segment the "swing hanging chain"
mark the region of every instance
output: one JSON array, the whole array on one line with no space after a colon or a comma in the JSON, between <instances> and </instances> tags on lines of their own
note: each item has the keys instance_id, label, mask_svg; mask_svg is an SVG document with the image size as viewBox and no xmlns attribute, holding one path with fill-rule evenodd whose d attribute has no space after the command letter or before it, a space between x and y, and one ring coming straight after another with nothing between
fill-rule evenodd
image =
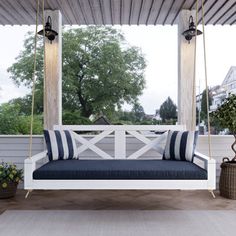
<instances>
[{"instance_id":1,"label":"swing hanging chain","mask_svg":"<svg viewBox=\"0 0 236 236\"><path fill-rule=\"evenodd\" d=\"M32 96L31 113L30 131L29 154L29 158L31 158L32 154L32 140L33 132L34 114L34 106L35 94L36 74L37 55L37 37L38 27L39 9L39 0L37 0L37 4L36 19L35 35L34 40L34 59L33 66L32 83Z\"/></svg>"},{"instance_id":2,"label":"swing hanging chain","mask_svg":"<svg viewBox=\"0 0 236 236\"><path fill-rule=\"evenodd\" d=\"M207 115L208 133L208 148L209 156L210 160L212 158L211 147L211 133L210 135L211 129L210 123L209 108L209 95L208 84L207 67L207 62L206 47L205 30L204 11L204 0L201 0L201 4L202 20L203 39L203 41L204 57L204 61L205 79L206 95L207 105Z\"/></svg>"}]
</instances>

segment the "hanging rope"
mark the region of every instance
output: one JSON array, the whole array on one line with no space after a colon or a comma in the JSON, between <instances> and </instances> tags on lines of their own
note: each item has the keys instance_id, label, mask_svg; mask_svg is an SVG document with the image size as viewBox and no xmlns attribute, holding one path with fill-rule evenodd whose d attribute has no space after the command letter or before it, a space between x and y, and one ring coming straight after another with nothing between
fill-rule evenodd
<instances>
[{"instance_id":1,"label":"hanging rope","mask_svg":"<svg viewBox=\"0 0 236 236\"><path fill-rule=\"evenodd\" d=\"M48 111L47 103L48 104L47 102L44 101L48 101L47 100L47 94L45 85L46 85L46 58L45 41L45 37L43 37L43 47L44 51L43 49L44 55L44 66L43 71L44 69L43 73L44 77L44 100L43 105L44 103L44 117L47 117ZM42 0L42 15L43 31L43 35L45 35L45 19L44 4L44 0ZM45 123L45 120L44 121Z\"/></svg>"},{"instance_id":2,"label":"hanging rope","mask_svg":"<svg viewBox=\"0 0 236 236\"><path fill-rule=\"evenodd\" d=\"M208 149L210 160L212 156L211 149L211 137L210 132L211 128L210 124L209 107L209 95L208 84L207 67L207 61L206 48L205 31L204 11L204 0L201 0L201 4L202 20L203 37L203 41L204 57L204 62L205 80L206 93L207 107L207 115L208 133Z\"/></svg>"},{"instance_id":3,"label":"hanging rope","mask_svg":"<svg viewBox=\"0 0 236 236\"><path fill-rule=\"evenodd\" d=\"M192 130L194 131L196 128L195 119L196 121L196 109L194 104L197 102L195 102L196 98L196 91L195 87L196 83L196 65L197 49L197 23L196 25L195 34L195 38L194 55L194 66L193 77L192 94L192 125ZM198 22L198 13L199 7L198 0L196 2L196 14L195 19L196 17L196 22Z\"/></svg>"},{"instance_id":4,"label":"hanging rope","mask_svg":"<svg viewBox=\"0 0 236 236\"><path fill-rule=\"evenodd\" d=\"M37 0L37 4L36 19L35 35L34 40L34 59L33 66L32 83L32 97L31 114L30 131L30 135L29 152L29 158L31 158L32 154L32 140L33 132L34 114L34 109L35 91L35 86L36 80L35 76L36 72L37 56L37 37L38 27L39 9L39 0Z\"/></svg>"}]
</instances>

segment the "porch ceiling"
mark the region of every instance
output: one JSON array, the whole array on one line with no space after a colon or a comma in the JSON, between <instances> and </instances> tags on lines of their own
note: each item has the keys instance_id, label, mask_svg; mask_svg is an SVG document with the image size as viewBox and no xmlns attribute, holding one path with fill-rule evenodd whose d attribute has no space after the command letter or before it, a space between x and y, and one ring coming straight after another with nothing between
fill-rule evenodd
<instances>
[{"instance_id":1,"label":"porch ceiling","mask_svg":"<svg viewBox=\"0 0 236 236\"><path fill-rule=\"evenodd\" d=\"M63 17L63 24L70 25L74 24L81 25L111 25L120 24L137 25L141 24L150 25L155 25L159 24L164 25L172 25L177 23L177 17L181 9L195 9L196 0L65 0L45 0L45 9L57 10L56 9L61 10ZM28 25L35 24L36 0L0 0L0 25ZM204 0L205 10L205 24L212 24L231 25L236 24L236 0ZM201 21L201 13L199 13L199 24Z\"/></svg>"}]
</instances>

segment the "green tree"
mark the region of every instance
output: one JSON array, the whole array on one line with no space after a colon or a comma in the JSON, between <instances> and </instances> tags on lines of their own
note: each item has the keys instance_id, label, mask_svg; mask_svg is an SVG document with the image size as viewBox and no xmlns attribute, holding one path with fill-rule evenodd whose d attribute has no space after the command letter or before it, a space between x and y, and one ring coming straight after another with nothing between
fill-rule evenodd
<instances>
[{"instance_id":1,"label":"green tree","mask_svg":"<svg viewBox=\"0 0 236 236\"><path fill-rule=\"evenodd\" d=\"M63 50L62 54L63 62L63 73L62 80L63 92L62 96L63 102L63 109L72 112L79 111L82 117L88 117L92 114L96 114L101 113L108 116L118 108L125 102L130 104L135 102L138 96L141 95L145 85L144 72L146 65L145 60L139 49L135 47L128 46L121 32L109 27L92 27L81 28L68 30L63 33ZM30 86L32 82L33 54L33 34L28 34L24 43L24 48L16 59L17 61L7 70L11 73L11 77L16 84L23 84ZM36 86L38 107L42 108L42 100L43 82L43 58L42 41L40 41L38 51L37 70L36 74L37 80Z\"/></svg>"},{"instance_id":2,"label":"green tree","mask_svg":"<svg viewBox=\"0 0 236 236\"><path fill-rule=\"evenodd\" d=\"M21 115L31 115L32 103L32 95L25 95L27 96L11 99L8 103L12 105L15 105L19 107L19 111ZM43 105L41 100L43 91L40 91L36 90L35 93L34 111L34 114L42 114L43 110Z\"/></svg>"},{"instance_id":3,"label":"green tree","mask_svg":"<svg viewBox=\"0 0 236 236\"><path fill-rule=\"evenodd\" d=\"M202 92L201 107L201 111L200 116L202 121L203 120L205 123L207 119L207 112L208 114L207 105L207 96L206 89ZM212 104L212 97L209 89L208 89L209 105L210 107Z\"/></svg>"},{"instance_id":4,"label":"green tree","mask_svg":"<svg viewBox=\"0 0 236 236\"><path fill-rule=\"evenodd\" d=\"M171 120L175 120L177 117L177 107L174 103L170 97L168 97L160 107L160 116L163 122L167 122Z\"/></svg>"},{"instance_id":5,"label":"green tree","mask_svg":"<svg viewBox=\"0 0 236 236\"><path fill-rule=\"evenodd\" d=\"M0 106L0 134L29 134L30 132L30 116L23 115L21 112L21 107L17 104L5 103ZM42 116L38 115L37 114L34 118L34 122L33 131L34 134L41 134L43 129L42 120Z\"/></svg>"},{"instance_id":6,"label":"green tree","mask_svg":"<svg viewBox=\"0 0 236 236\"><path fill-rule=\"evenodd\" d=\"M136 101L133 106L132 111L135 121L135 122L139 122L144 120L145 118L145 113L143 108L139 102L137 101Z\"/></svg>"}]
</instances>

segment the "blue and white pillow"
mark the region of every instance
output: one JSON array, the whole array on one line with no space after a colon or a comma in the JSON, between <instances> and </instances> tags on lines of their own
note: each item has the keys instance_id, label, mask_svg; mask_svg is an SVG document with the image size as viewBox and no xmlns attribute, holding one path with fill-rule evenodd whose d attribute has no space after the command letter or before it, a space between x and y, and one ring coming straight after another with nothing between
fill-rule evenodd
<instances>
[{"instance_id":1,"label":"blue and white pillow","mask_svg":"<svg viewBox=\"0 0 236 236\"><path fill-rule=\"evenodd\" d=\"M49 161L58 160L73 159L78 158L78 149L77 149L73 131L69 130L44 130L44 135L47 147Z\"/></svg>"},{"instance_id":2,"label":"blue and white pillow","mask_svg":"<svg viewBox=\"0 0 236 236\"><path fill-rule=\"evenodd\" d=\"M193 158L196 145L197 138L198 136L198 132L196 131L169 131L166 144L164 153L163 154L163 159L166 160L176 160L193 162Z\"/></svg>"}]
</instances>

